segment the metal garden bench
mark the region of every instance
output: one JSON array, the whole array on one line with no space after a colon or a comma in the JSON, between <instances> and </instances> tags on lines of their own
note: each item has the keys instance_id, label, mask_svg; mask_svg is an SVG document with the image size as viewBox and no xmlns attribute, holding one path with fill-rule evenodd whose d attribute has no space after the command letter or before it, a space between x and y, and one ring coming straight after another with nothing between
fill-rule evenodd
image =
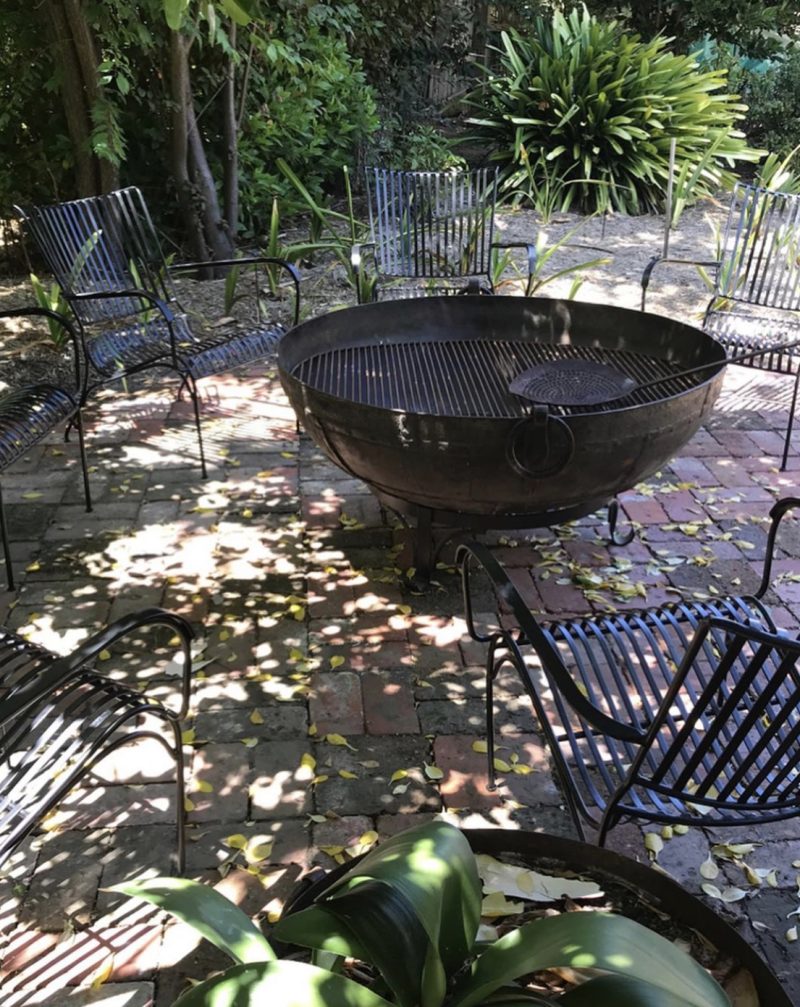
<instances>
[{"instance_id":1,"label":"metal garden bench","mask_svg":"<svg viewBox=\"0 0 800 1007\"><path fill-rule=\"evenodd\" d=\"M509 663L521 678L552 756L556 774L581 837L586 823L597 828L601 846L611 828L625 817L676 823L725 825L765 823L800 814L800 642L778 631L761 599L768 589L776 535L782 518L800 499L787 497L774 506L761 584L755 594L672 604L645 610L538 623L504 569L487 548L475 542L460 547L467 626L471 638L487 645L486 702L489 778L494 782L494 681L499 671ZM479 629L473 599L473 577L479 569L487 574L502 609L500 630Z\"/></svg>"},{"instance_id":2,"label":"metal garden bench","mask_svg":"<svg viewBox=\"0 0 800 1007\"><path fill-rule=\"evenodd\" d=\"M353 247L351 259L359 302L362 298L361 274L365 249L369 249L374 262L375 283L373 289L373 299L468 293L493 294L493 254L498 249L522 248L526 250L529 278L533 276L536 263L536 246L528 243L504 243L494 241L497 170L484 168L466 172L405 171L371 167L366 172L371 240Z\"/></svg>"},{"instance_id":3,"label":"metal garden bench","mask_svg":"<svg viewBox=\"0 0 800 1007\"><path fill-rule=\"evenodd\" d=\"M641 307L645 309L647 292L655 267L661 263L702 267L713 270L713 291L702 321L703 328L721 342L732 359L747 353L750 358L735 361L757 369L795 376L781 467L786 468L800 381L800 265L800 197L740 183L735 186L717 260L706 262L654 256L643 271Z\"/></svg>"},{"instance_id":4,"label":"metal garden bench","mask_svg":"<svg viewBox=\"0 0 800 1007\"><path fill-rule=\"evenodd\" d=\"M192 398L203 478L207 475L196 381L269 356L285 329L282 325L261 320L258 295L259 317L246 331L197 337L171 283L173 274L198 272L211 265L215 267L272 266L287 270L294 288L294 324L300 316L299 274L293 264L270 256L251 256L211 263L167 264L143 196L137 188L127 188L107 194L45 207L17 209L78 320L83 349L91 372L87 393L103 384L152 368L167 368L176 372Z\"/></svg>"},{"instance_id":5,"label":"metal garden bench","mask_svg":"<svg viewBox=\"0 0 800 1007\"><path fill-rule=\"evenodd\" d=\"M83 485L87 511L91 511L92 507L85 450L83 425L80 411L85 391L85 371L82 366L76 332L69 320L60 314L43 308L28 307L0 311L0 320L22 317L43 317L60 325L72 343L75 372L75 388L70 390L47 383L41 383L8 390L0 394L0 473L4 471L54 430L61 423L74 423L78 432L80 458L83 477ZM5 559L7 584L10 590L14 590L15 584L3 499L0 491L0 531Z\"/></svg>"},{"instance_id":6,"label":"metal garden bench","mask_svg":"<svg viewBox=\"0 0 800 1007\"><path fill-rule=\"evenodd\" d=\"M0 627L0 863L102 758L121 746L143 738L155 738L174 757L176 768L177 864L181 872L184 865L184 792L181 723L188 709L191 678L191 644L194 634L189 624L180 616L153 607L121 618L88 640L67 657L60 657ZM104 651L141 628L164 626L178 634L183 657L180 707L175 711L131 685L105 677L91 668L96 659Z\"/></svg>"}]
</instances>

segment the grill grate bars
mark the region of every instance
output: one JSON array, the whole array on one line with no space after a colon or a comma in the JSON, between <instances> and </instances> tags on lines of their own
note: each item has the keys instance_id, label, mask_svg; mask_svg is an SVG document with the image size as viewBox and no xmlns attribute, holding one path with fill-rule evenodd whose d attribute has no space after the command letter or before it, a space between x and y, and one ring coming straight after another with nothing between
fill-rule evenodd
<instances>
[{"instance_id":1,"label":"grill grate bars","mask_svg":"<svg viewBox=\"0 0 800 1007\"><path fill-rule=\"evenodd\" d=\"M530 405L507 390L512 379L532 366L567 359L578 359L613 366L639 384L663 378L663 384L640 391L637 387L623 397L608 403L551 408L554 413L565 415L606 411L655 402L684 392L706 381L707 374L673 377L687 366L643 354L590 347L509 340L466 340L452 339L340 347L306 358L293 369L295 378L316 390L363 405L418 413L469 418L523 417L529 414Z\"/></svg>"}]
</instances>

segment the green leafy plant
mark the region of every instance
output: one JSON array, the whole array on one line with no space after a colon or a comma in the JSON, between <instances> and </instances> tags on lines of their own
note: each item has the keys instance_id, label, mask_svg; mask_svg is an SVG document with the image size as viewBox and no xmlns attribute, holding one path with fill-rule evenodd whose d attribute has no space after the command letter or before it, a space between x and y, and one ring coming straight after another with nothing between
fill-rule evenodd
<instances>
[{"instance_id":1,"label":"green leafy plant","mask_svg":"<svg viewBox=\"0 0 800 1007\"><path fill-rule=\"evenodd\" d=\"M285 250L286 257L295 260L305 258L318 251L328 252L344 267L346 279L353 288L360 284L360 301L371 301L375 279L362 272L355 274L351 259L351 249L365 238L366 228L355 216L349 172L345 165L343 173L347 212L343 213L322 205L311 193L295 172L281 157L276 162L279 169L291 183L311 214L312 234L318 236L309 242L294 244Z\"/></svg>"},{"instance_id":2,"label":"green leafy plant","mask_svg":"<svg viewBox=\"0 0 800 1007\"><path fill-rule=\"evenodd\" d=\"M693 199L734 183L732 168L738 161L756 161L763 153L749 148L737 127L745 109L734 96L726 93L724 71L700 72L694 57L672 53L664 37L647 41L625 33L619 23L598 21L583 8L565 16L557 11L550 20L538 16L529 35L503 32L498 65L468 98L478 139L493 148L492 158L500 164L503 190L517 197L536 199L537 188L545 187L550 205L558 209L603 210L612 207L622 212L639 213L662 208L667 180L670 138L677 138L677 160L693 177Z\"/></svg>"},{"instance_id":3,"label":"green leafy plant","mask_svg":"<svg viewBox=\"0 0 800 1007\"><path fill-rule=\"evenodd\" d=\"M54 280L48 288L36 275L31 273L30 278L35 300L38 306L61 314L70 315L70 308L68 303L64 298L58 285ZM67 342L68 334L65 329L53 319L47 317L47 322L50 339L57 350L61 350Z\"/></svg>"},{"instance_id":4,"label":"green leafy plant","mask_svg":"<svg viewBox=\"0 0 800 1007\"><path fill-rule=\"evenodd\" d=\"M182 879L155 879L123 884L115 890L146 899L185 921L231 957L236 965L200 984L179 998L174 1007L260 1007L272 1003L287 1007L500 1007L532 1007L557 1003L577 1007L730 1007L730 1001L714 979L674 944L626 918L600 912L572 912L528 922L486 946L477 940L481 906L481 885L474 856L461 830L436 820L397 835L373 850L330 886L309 907L287 915L276 925L276 938L311 950L315 964L276 959L268 942L244 914L211 888ZM560 967L591 969L584 982L554 999L532 992L516 982L535 971ZM341 973L346 957L362 962L358 975L372 975L370 985L363 985Z\"/></svg>"}]
</instances>

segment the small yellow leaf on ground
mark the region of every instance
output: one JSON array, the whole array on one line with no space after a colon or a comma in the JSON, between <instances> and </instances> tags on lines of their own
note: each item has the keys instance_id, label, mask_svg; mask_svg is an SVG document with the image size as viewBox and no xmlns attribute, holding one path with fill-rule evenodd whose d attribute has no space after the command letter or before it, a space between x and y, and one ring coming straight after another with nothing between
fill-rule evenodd
<instances>
[{"instance_id":1,"label":"small yellow leaf on ground","mask_svg":"<svg viewBox=\"0 0 800 1007\"><path fill-rule=\"evenodd\" d=\"M105 649L100 651L98 655L98 659L102 661L106 661L110 659L111 655L110 651Z\"/></svg>"},{"instance_id":2,"label":"small yellow leaf on ground","mask_svg":"<svg viewBox=\"0 0 800 1007\"><path fill-rule=\"evenodd\" d=\"M245 858L249 864L255 864L267 860L271 856L273 845L272 837L258 836L252 838L247 844L245 851Z\"/></svg>"},{"instance_id":3,"label":"small yellow leaf on ground","mask_svg":"<svg viewBox=\"0 0 800 1007\"><path fill-rule=\"evenodd\" d=\"M251 713L249 717L250 722L255 725L260 725L264 724L264 719L258 710L254 709Z\"/></svg>"},{"instance_id":4,"label":"small yellow leaf on ground","mask_svg":"<svg viewBox=\"0 0 800 1007\"><path fill-rule=\"evenodd\" d=\"M338 770L338 775L342 778L347 780L358 779L358 775L350 771L343 769Z\"/></svg>"},{"instance_id":5,"label":"small yellow leaf on ground","mask_svg":"<svg viewBox=\"0 0 800 1007\"><path fill-rule=\"evenodd\" d=\"M187 813L195 810L195 806L193 802L190 798L186 797L184 799L184 809Z\"/></svg>"},{"instance_id":6,"label":"small yellow leaf on ground","mask_svg":"<svg viewBox=\"0 0 800 1007\"><path fill-rule=\"evenodd\" d=\"M253 511L248 508L243 509L241 513L242 517L248 519L253 517Z\"/></svg>"},{"instance_id":7,"label":"small yellow leaf on ground","mask_svg":"<svg viewBox=\"0 0 800 1007\"><path fill-rule=\"evenodd\" d=\"M656 859L659 853L663 850L664 844L660 834L649 832L644 835L644 843L645 847L653 859Z\"/></svg>"},{"instance_id":8,"label":"small yellow leaf on ground","mask_svg":"<svg viewBox=\"0 0 800 1007\"><path fill-rule=\"evenodd\" d=\"M700 865L699 871L701 876L709 880L713 880L719 875L719 868L716 862L709 853L708 859Z\"/></svg>"},{"instance_id":9,"label":"small yellow leaf on ground","mask_svg":"<svg viewBox=\"0 0 800 1007\"><path fill-rule=\"evenodd\" d=\"M246 848L248 841L244 835L240 834L233 834L223 839L223 844L233 849L242 850Z\"/></svg>"},{"instance_id":10,"label":"small yellow leaf on ground","mask_svg":"<svg viewBox=\"0 0 800 1007\"><path fill-rule=\"evenodd\" d=\"M321 774L314 777L311 782L312 786L320 784L326 782L329 778L329 776L325 774Z\"/></svg>"},{"instance_id":11,"label":"small yellow leaf on ground","mask_svg":"<svg viewBox=\"0 0 800 1007\"><path fill-rule=\"evenodd\" d=\"M407 770L403 769L397 769L392 775L390 779L390 783L398 781L408 776Z\"/></svg>"},{"instance_id":12,"label":"small yellow leaf on ground","mask_svg":"<svg viewBox=\"0 0 800 1007\"><path fill-rule=\"evenodd\" d=\"M484 740L475 740L472 744L472 750L477 753L482 754L486 754L488 749L487 742Z\"/></svg>"},{"instance_id":13,"label":"small yellow leaf on ground","mask_svg":"<svg viewBox=\"0 0 800 1007\"><path fill-rule=\"evenodd\" d=\"M207 793L211 793L214 789L212 784L207 781L202 780L198 780L194 782L193 788L195 792Z\"/></svg>"},{"instance_id":14,"label":"small yellow leaf on ground","mask_svg":"<svg viewBox=\"0 0 800 1007\"><path fill-rule=\"evenodd\" d=\"M511 772L511 767L509 763L502 759L495 757L493 761L493 765L495 770L499 772L507 773Z\"/></svg>"},{"instance_id":15,"label":"small yellow leaf on ground","mask_svg":"<svg viewBox=\"0 0 800 1007\"><path fill-rule=\"evenodd\" d=\"M317 735L318 729L316 723L313 723L309 725L307 732L309 736L313 737Z\"/></svg>"},{"instance_id":16,"label":"small yellow leaf on ground","mask_svg":"<svg viewBox=\"0 0 800 1007\"><path fill-rule=\"evenodd\" d=\"M673 830L676 835L683 835L687 834L689 830L689 826L682 824L677 824L673 826Z\"/></svg>"},{"instance_id":17,"label":"small yellow leaf on ground","mask_svg":"<svg viewBox=\"0 0 800 1007\"><path fill-rule=\"evenodd\" d=\"M183 731L181 736L183 744L190 745L195 741L196 733L195 729L191 728Z\"/></svg>"},{"instance_id":18,"label":"small yellow leaf on ground","mask_svg":"<svg viewBox=\"0 0 800 1007\"><path fill-rule=\"evenodd\" d=\"M356 752L356 749L347 740L345 737L337 733L329 733L325 735L325 741L332 745L346 747Z\"/></svg>"},{"instance_id":19,"label":"small yellow leaf on ground","mask_svg":"<svg viewBox=\"0 0 800 1007\"><path fill-rule=\"evenodd\" d=\"M254 748L258 743L258 738L252 737L241 738L241 743L248 748Z\"/></svg>"},{"instance_id":20,"label":"small yellow leaf on ground","mask_svg":"<svg viewBox=\"0 0 800 1007\"><path fill-rule=\"evenodd\" d=\"M672 839L674 834L674 828L670 825L664 825L661 831L661 835L662 839L667 840Z\"/></svg>"},{"instance_id":21,"label":"small yellow leaf on ground","mask_svg":"<svg viewBox=\"0 0 800 1007\"><path fill-rule=\"evenodd\" d=\"M369 846L373 845L377 842L379 837L377 832L374 830L369 830L363 834L359 839L359 845L364 846Z\"/></svg>"},{"instance_id":22,"label":"small yellow leaf on ground","mask_svg":"<svg viewBox=\"0 0 800 1007\"><path fill-rule=\"evenodd\" d=\"M327 846L319 846L320 851L334 857L344 852L344 847L336 845L331 845Z\"/></svg>"},{"instance_id":23,"label":"small yellow leaf on ground","mask_svg":"<svg viewBox=\"0 0 800 1007\"><path fill-rule=\"evenodd\" d=\"M91 981L90 986L91 989L99 989L110 977L114 969L114 957L112 954L95 974Z\"/></svg>"},{"instance_id":24,"label":"small yellow leaf on ground","mask_svg":"<svg viewBox=\"0 0 800 1007\"><path fill-rule=\"evenodd\" d=\"M29 491L22 494L23 499L29 500L33 500L41 498L43 494L38 491Z\"/></svg>"},{"instance_id":25,"label":"small yellow leaf on ground","mask_svg":"<svg viewBox=\"0 0 800 1007\"><path fill-rule=\"evenodd\" d=\"M312 754L308 753L304 753L301 758L300 762L300 766L308 768L313 771L316 767L316 760Z\"/></svg>"},{"instance_id":26,"label":"small yellow leaf on ground","mask_svg":"<svg viewBox=\"0 0 800 1007\"><path fill-rule=\"evenodd\" d=\"M481 916L493 918L501 916L513 915L522 911L524 907L524 902L513 902L507 899L505 895L501 892L494 892L484 897L481 906Z\"/></svg>"},{"instance_id":27,"label":"small yellow leaf on ground","mask_svg":"<svg viewBox=\"0 0 800 1007\"><path fill-rule=\"evenodd\" d=\"M280 451L281 457L288 459L292 459L294 456L292 452L286 451L282 451L281 453Z\"/></svg>"},{"instance_id":28,"label":"small yellow leaf on ground","mask_svg":"<svg viewBox=\"0 0 800 1007\"><path fill-rule=\"evenodd\" d=\"M526 775L530 774L534 772L533 768L527 765L519 763L516 763L511 766L513 773L520 775Z\"/></svg>"},{"instance_id":29,"label":"small yellow leaf on ground","mask_svg":"<svg viewBox=\"0 0 800 1007\"><path fill-rule=\"evenodd\" d=\"M424 763L424 771L426 776L432 780L439 780L443 778L444 774L443 770L437 766Z\"/></svg>"},{"instance_id":30,"label":"small yellow leaf on ground","mask_svg":"<svg viewBox=\"0 0 800 1007\"><path fill-rule=\"evenodd\" d=\"M397 611L401 614L407 616L412 613L412 607L408 605L403 604L401 605L397 605Z\"/></svg>"},{"instance_id":31,"label":"small yellow leaf on ground","mask_svg":"<svg viewBox=\"0 0 800 1007\"><path fill-rule=\"evenodd\" d=\"M797 926L791 926L786 932L786 938L788 942L793 942L797 941L798 937L798 930Z\"/></svg>"},{"instance_id":32,"label":"small yellow leaf on ground","mask_svg":"<svg viewBox=\"0 0 800 1007\"><path fill-rule=\"evenodd\" d=\"M332 670L342 666L345 662L345 658L340 655L336 655L330 658L330 666Z\"/></svg>"}]
</instances>

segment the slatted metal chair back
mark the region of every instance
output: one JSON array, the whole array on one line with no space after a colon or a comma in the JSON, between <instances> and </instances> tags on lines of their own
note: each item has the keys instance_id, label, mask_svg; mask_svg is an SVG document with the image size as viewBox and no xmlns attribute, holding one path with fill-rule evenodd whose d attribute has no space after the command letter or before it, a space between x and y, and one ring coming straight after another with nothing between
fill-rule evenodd
<instances>
[{"instance_id":1,"label":"slatted metal chair back","mask_svg":"<svg viewBox=\"0 0 800 1007\"><path fill-rule=\"evenodd\" d=\"M642 786L674 804L674 813L685 813L686 807L711 814L716 822L767 821L800 812L800 670L800 643L760 628L722 619L707 619L698 627L642 750L630 769L630 787ZM623 808L627 802L625 794L619 796Z\"/></svg>"},{"instance_id":2,"label":"slatted metal chair back","mask_svg":"<svg viewBox=\"0 0 800 1007\"><path fill-rule=\"evenodd\" d=\"M379 273L390 276L418 278L438 278L488 275L490 271L496 197L497 170L483 168L467 172L430 172L393 170L374 167L366 169L370 225Z\"/></svg>"},{"instance_id":3,"label":"slatted metal chair back","mask_svg":"<svg viewBox=\"0 0 800 1007\"><path fill-rule=\"evenodd\" d=\"M131 187L103 195L79 199L52 206L29 208L20 211L48 266L68 298L91 293L145 289L166 302L175 300L158 237L142 194L138 188ZM139 313L151 305L137 298L96 300L72 300L71 304L83 324L124 318Z\"/></svg>"},{"instance_id":4,"label":"slatted metal chair back","mask_svg":"<svg viewBox=\"0 0 800 1007\"><path fill-rule=\"evenodd\" d=\"M727 299L761 307L795 311L800 309L800 196L738 183L735 188L723 238L721 262L717 275L716 294Z\"/></svg>"}]
</instances>

